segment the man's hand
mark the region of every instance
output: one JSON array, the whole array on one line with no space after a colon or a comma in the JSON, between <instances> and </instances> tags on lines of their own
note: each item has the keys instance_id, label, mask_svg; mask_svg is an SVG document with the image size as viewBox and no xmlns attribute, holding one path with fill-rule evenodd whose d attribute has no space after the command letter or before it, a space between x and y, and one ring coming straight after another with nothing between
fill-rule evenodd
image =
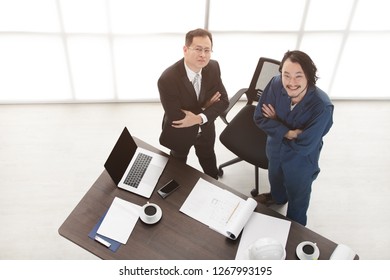
<instances>
[{"instance_id":1,"label":"man's hand","mask_svg":"<svg viewBox=\"0 0 390 280\"><path fill-rule=\"evenodd\" d=\"M262 110L263 116L267 118L276 120L277 118L276 112L274 108L271 104L263 104L262 106Z\"/></svg>"},{"instance_id":2,"label":"man's hand","mask_svg":"<svg viewBox=\"0 0 390 280\"><path fill-rule=\"evenodd\" d=\"M190 111L182 110L185 114L185 116L183 119L175 121L172 122L172 127L177 128L184 128L193 126L202 123L202 119L200 115L196 115Z\"/></svg>"},{"instance_id":3,"label":"man's hand","mask_svg":"<svg viewBox=\"0 0 390 280\"><path fill-rule=\"evenodd\" d=\"M211 98L211 99L206 102L204 106L204 108L207 108L217 102L220 101L221 94L218 92L216 92Z\"/></svg>"},{"instance_id":4,"label":"man's hand","mask_svg":"<svg viewBox=\"0 0 390 280\"><path fill-rule=\"evenodd\" d=\"M290 130L283 136L286 138L290 140L295 140L298 136L298 135L302 133L302 130L298 129L294 129L296 130Z\"/></svg>"}]
</instances>

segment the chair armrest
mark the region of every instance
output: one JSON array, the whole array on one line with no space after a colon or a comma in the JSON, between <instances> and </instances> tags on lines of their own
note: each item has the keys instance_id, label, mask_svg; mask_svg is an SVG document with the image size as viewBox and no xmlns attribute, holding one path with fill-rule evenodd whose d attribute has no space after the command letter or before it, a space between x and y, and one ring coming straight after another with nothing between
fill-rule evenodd
<instances>
[{"instance_id":1,"label":"chair armrest","mask_svg":"<svg viewBox=\"0 0 390 280\"><path fill-rule=\"evenodd\" d=\"M240 99L246 92L249 89L247 88L242 88L229 100L229 105L227 109L219 116L226 125L230 122L227 121L227 115L232 108Z\"/></svg>"}]
</instances>

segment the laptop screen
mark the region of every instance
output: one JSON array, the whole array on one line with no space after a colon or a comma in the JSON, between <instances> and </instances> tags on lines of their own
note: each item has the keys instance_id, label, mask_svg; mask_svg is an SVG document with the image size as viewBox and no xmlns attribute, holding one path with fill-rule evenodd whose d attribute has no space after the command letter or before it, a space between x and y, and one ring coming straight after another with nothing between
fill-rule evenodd
<instances>
[{"instance_id":1,"label":"laptop screen","mask_svg":"<svg viewBox=\"0 0 390 280\"><path fill-rule=\"evenodd\" d=\"M130 134L127 128L125 127L122 132L114 147L109 156L104 166L107 171L115 183L118 185L129 164L133 157L137 149L137 145Z\"/></svg>"}]
</instances>

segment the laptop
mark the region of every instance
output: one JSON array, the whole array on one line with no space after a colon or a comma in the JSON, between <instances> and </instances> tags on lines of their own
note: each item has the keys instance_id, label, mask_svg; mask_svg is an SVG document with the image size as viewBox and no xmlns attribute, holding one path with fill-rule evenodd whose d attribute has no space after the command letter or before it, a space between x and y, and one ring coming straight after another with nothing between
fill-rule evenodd
<instances>
[{"instance_id":1,"label":"laptop","mask_svg":"<svg viewBox=\"0 0 390 280\"><path fill-rule=\"evenodd\" d=\"M115 145L104 165L105 168L112 179L118 187L147 198L150 198L163 171L168 161L168 157L164 156L143 148L138 147L127 128L125 127Z\"/></svg>"}]
</instances>

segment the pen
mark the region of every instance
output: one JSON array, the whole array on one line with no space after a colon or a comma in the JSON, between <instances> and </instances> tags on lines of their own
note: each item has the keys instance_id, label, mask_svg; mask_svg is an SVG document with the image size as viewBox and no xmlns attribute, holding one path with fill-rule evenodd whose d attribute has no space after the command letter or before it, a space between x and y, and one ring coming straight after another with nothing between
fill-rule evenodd
<instances>
[{"instance_id":1,"label":"pen","mask_svg":"<svg viewBox=\"0 0 390 280\"><path fill-rule=\"evenodd\" d=\"M233 210L226 222L226 225L228 223L235 212L238 207L240 203L239 201L236 206Z\"/></svg>"}]
</instances>

